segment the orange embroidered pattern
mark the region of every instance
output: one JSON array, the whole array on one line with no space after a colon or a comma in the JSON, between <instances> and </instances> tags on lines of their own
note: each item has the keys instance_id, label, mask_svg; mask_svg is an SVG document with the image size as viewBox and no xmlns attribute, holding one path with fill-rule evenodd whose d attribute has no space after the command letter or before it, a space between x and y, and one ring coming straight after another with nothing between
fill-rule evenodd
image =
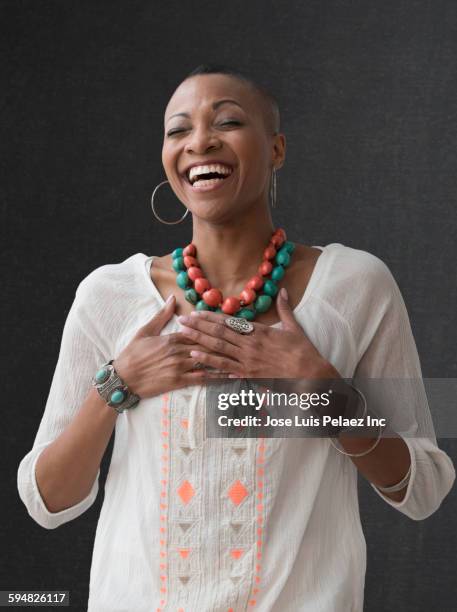
<instances>
[{"instance_id":1,"label":"orange embroidered pattern","mask_svg":"<svg viewBox=\"0 0 457 612\"><path fill-rule=\"evenodd\" d=\"M168 570L167 563L167 530L165 526L168 501L167 493L168 489L169 452L169 395L167 392L163 397L161 424L162 428L161 435L162 441L161 470L162 476L161 480L160 505L160 519L159 556L160 578L161 582L160 591L162 595L160 602L160 606L165 606L167 595L167 574ZM163 607L158 607L156 612L162 612Z\"/></svg>"},{"instance_id":2,"label":"orange embroidered pattern","mask_svg":"<svg viewBox=\"0 0 457 612\"><path fill-rule=\"evenodd\" d=\"M244 485L238 480L232 485L228 493L228 494L233 503L238 506L248 494L248 491Z\"/></svg>"},{"instance_id":3,"label":"orange embroidered pattern","mask_svg":"<svg viewBox=\"0 0 457 612\"><path fill-rule=\"evenodd\" d=\"M259 585L261 581L260 571L261 572L263 533L263 511L264 507L263 502L264 471L265 455L265 438L259 438L258 455L256 473L256 488L257 492L256 513L256 551L256 559L254 580L257 586L254 586L252 590L252 598L250 598L248 603L251 608L255 606L257 602L256 596L259 591Z\"/></svg>"},{"instance_id":4,"label":"orange embroidered pattern","mask_svg":"<svg viewBox=\"0 0 457 612\"><path fill-rule=\"evenodd\" d=\"M179 488L177 492L184 504L185 503L186 504L191 500L195 493L195 491L191 484L187 479Z\"/></svg>"}]
</instances>

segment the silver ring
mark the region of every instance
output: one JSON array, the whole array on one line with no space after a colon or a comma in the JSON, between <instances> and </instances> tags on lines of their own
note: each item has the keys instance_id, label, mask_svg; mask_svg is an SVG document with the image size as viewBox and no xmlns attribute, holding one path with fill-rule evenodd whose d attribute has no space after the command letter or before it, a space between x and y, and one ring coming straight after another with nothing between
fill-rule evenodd
<instances>
[{"instance_id":1,"label":"silver ring","mask_svg":"<svg viewBox=\"0 0 457 612\"><path fill-rule=\"evenodd\" d=\"M241 334L251 334L254 330L254 325L249 321L245 318L241 317L229 317L224 319L224 324L234 331Z\"/></svg>"},{"instance_id":2,"label":"silver ring","mask_svg":"<svg viewBox=\"0 0 457 612\"><path fill-rule=\"evenodd\" d=\"M197 370L206 368L204 367L206 366L202 363L197 361L198 362L195 362L193 369L197 369Z\"/></svg>"}]
</instances>

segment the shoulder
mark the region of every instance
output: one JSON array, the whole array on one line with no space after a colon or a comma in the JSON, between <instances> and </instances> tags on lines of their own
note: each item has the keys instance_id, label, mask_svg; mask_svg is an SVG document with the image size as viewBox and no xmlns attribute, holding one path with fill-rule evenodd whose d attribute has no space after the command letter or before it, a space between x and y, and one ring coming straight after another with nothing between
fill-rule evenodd
<instances>
[{"instance_id":1,"label":"shoulder","mask_svg":"<svg viewBox=\"0 0 457 612\"><path fill-rule=\"evenodd\" d=\"M143 269L146 270L145 263L148 256L142 253L137 253L130 256L121 262L104 264L95 268L81 280L76 290L76 296L81 301L95 303L99 301L103 302L112 299L113 295L126 290L131 286L137 284L138 280L141 276Z\"/></svg>"},{"instance_id":2,"label":"shoulder","mask_svg":"<svg viewBox=\"0 0 457 612\"><path fill-rule=\"evenodd\" d=\"M137 253L120 262L105 264L97 267L84 277L77 287L75 297L71 308L68 325L74 325L83 330L88 338L99 347L106 356L113 353L118 336L135 324L138 313L148 300L148 286L145 281L147 277L146 264L148 257L142 253Z\"/></svg>"},{"instance_id":3,"label":"shoulder","mask_svg":"<svg viewBox=\"0 0 457 612\"><path fill-rule=\"evenodd\" d=\"M338 294L342 292L354 296L371 295L379 298L397 289L396 281L388 265L379 257L368 251L351 247L340 243L332 243L324 247L324 258L328 258L324 273L326 282L321 285L323 291Z\"/></svg>"},{"instance_id":4,"label":"shoulder","mask_svg":"<svg viewBox=\"0 0 457 612\"><path fill-rule=\"evenodd\" d=\"M379 257L368 251L352 247L339 243L332 243L323 248L329 253L329 258L332 262L332 264L341 275L350 276L363 274L370 278L373 276L391 276L390 270L386 263Z\"/></svg>"},{"instance_id":5,"label":"shoulder","mask_svg":"<svg viewBox=\"0 0 457 612\"><path fill-rule=\"evenodd\" d=\"M118 326L123 319L132 315L142 301L148 298L148 287L146 283L147 273L145 264L148 257L142 253L137 253L120 262L101 265L95 268L81 280L76 290L73 308L76 314L89 325L98 326L104 325Z\"/></svg>"},{"instance_id":6,"label":"shoulder","mask_svg":"<svg viewBox=\"0 0 457 612\"><path fill-rule=\"evenodd\" d=\"M334 314L338 314L352 330L353 334L357 336L358 331L376 327L388 312L399 312L404 310L404 304L402 295L395 279L389 267L381 258L370 252L344 245L340 243L331 243L324 248L321 270L313 287L313 296L318 307L326 307Z\"/></svg>"}]
</instances>

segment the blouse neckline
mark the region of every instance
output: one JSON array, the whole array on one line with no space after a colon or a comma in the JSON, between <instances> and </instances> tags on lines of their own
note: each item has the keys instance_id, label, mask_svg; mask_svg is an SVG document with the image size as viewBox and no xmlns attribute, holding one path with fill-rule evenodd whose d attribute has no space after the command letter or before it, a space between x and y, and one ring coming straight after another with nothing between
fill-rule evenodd
<instances>
[{"instance_id":1,"label":"blouse neckline","mask_svg":"<svg viewBox=\"0 0 457 612\"><path fill-rule=\"evenodd\" d=\"M313 245L312 248L316 248L322 251L316 262L312 273L302 296L298 303L292 312L295 316L300 311L310 296L314 287L318 282L321 276L325 266L325 260L329 250L330 245L324 246ZM142 276L145 280L148 286L162 307L165 305L165 301L152 279L150 275L150 269L156 256L155 255L149 256L143 254L144 258L141 262L142 272ZM174 313L170 320L177 324L178 322L178 316ZM277 327L282 323L279 321L267 327Z\"/></svg>"}]
</instances>

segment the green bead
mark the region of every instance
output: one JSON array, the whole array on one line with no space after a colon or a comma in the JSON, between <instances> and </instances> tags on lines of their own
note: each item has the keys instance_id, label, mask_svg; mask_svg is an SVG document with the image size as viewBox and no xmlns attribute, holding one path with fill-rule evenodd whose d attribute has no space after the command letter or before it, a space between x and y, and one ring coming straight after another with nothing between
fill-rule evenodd
<instances>
[{"instance_id":1,"label":"green bead","mask_svg":"<svg viewBox=\"0 0 457 612\"><path fill-rule=\"evenodd\" d=\"M183 256L183 248L181 247L177 248L172 252L172 258L175 259Z\"/></svg>"},{"instance_id":2,"label":"green bead","mask_svg":"<svg viewBox=\"0 0 457 612\"><path fill-rule=\"evenodd\" d=\"M190 288L185 291L185 299L189 302L194 305L196 304L198 300L198 295L194 288Z\"/></svg>"},{"instance_id":3,"label":"green bead","mask_svg":"<svg viewBox=\"0 0 457 612\"><path fill-rule=\"evenodd\" d=\"M109 377L109 370L106 368L100 368L102 369L98 370L95 376L96 382L100 384L101 383L105 382Z\"/></svg>"},{"instance_id":4,"label":"green bead","mask_svg":"<svg viewBox=\"0 0 457 612\"><path fill-rule=\"evenodd\" d=\"M173 259L172 266L175 271L178 272L182 270L185 270L184 261L185 260L181 257L177 257Z\"/></svg>"},{"instance_id":5,"label":"green bead","mask_svg":"<svg viewBox=\"0 0 457 612\"><path fill-rule=\"evenodd\" d=\"M282 246L282 249L288 250L286 251L290 254L292 254L293 253L295 249L295 245L294 243L290 241L286 241Z\"/></svg>"},{"instance_id":6,"label":"green bead","mask_svg":"<svg viewBox=\"0 0 457 612\"><path fill-rule=\"evenodd\" d=\"M118 389L113 392L110 397L110 401L116 404L121 404L124 399L124 392Z\"/></svg>"},{"instance_id":7,"label":"green bead","mask_svg":"<svg viewBox=\"0 0 457 612\"><path fill-rule=\"evenodd\" d=\"M279 281L284 277L285 271L283 266L281 265L277 265L279 266L274 267L271 273L271 277L273 281Z\"/></svg>"},{"instance_id":8,"label":"green bead","mask_svg":"<svg viewBox=\"0 0 457 612\"><path fill-rule=\"evenodd\" d=\"M184 289L188 286L189 282L189 279L188 275L186 271L182 271L177 274L176 280L177 284L180 288Z\"/></svg>"},{"instance_id":9,"label":"green bead","mask_svg":"<svg viewBox=\"0 0 457 612\"><path fill-rule=\"evenodd\" d=\"M276 263L285 267L289 265L290 261L290 255L286 248L282 247L277 253L275 259Z\"/></svg>"},{"instance_id":10,"label":"green bead","mask_svg":"<svg viewBox=\"0 0 457 612\"><path fill-rule=\"evenodd\" d=\"M237 317L241 317L246 319L250 321L254 320L256 314L254 310L249 308L242 308L236 312L235 315Z\"/></svg>"},{"instance_id":11,"label":"green bead","mask_svg":"<svg viewBox=\"0 0 457 612\"><path fill-rule=\"evenodd\" d=\"M199 300L196 304L196 310L212 310L212 308L206 304L204 300Z\"/></svg>"},{"instance_id":12,"label":"green bead","mask_svg":"<svg viewBox=\"0 0 457 612\"><path fill-rule=\"evenodd\" d=\"M278 291L278 287L276 285L274 281L268 279L264 282L263 289L264 293L270 296L274 296L276 295Z\"/></svg>"},{"instance_id":13,"label":"green bead","mask_svg":"<svg viewBox=\"0 0 457 612\"><path fill-rule=\"evenodd\" d=\"M262 295L258 296L254 304L255 310L259 313L265 313L270 307L272 303L272 298L268 295Z\"/></svg>"}]
</instances>

